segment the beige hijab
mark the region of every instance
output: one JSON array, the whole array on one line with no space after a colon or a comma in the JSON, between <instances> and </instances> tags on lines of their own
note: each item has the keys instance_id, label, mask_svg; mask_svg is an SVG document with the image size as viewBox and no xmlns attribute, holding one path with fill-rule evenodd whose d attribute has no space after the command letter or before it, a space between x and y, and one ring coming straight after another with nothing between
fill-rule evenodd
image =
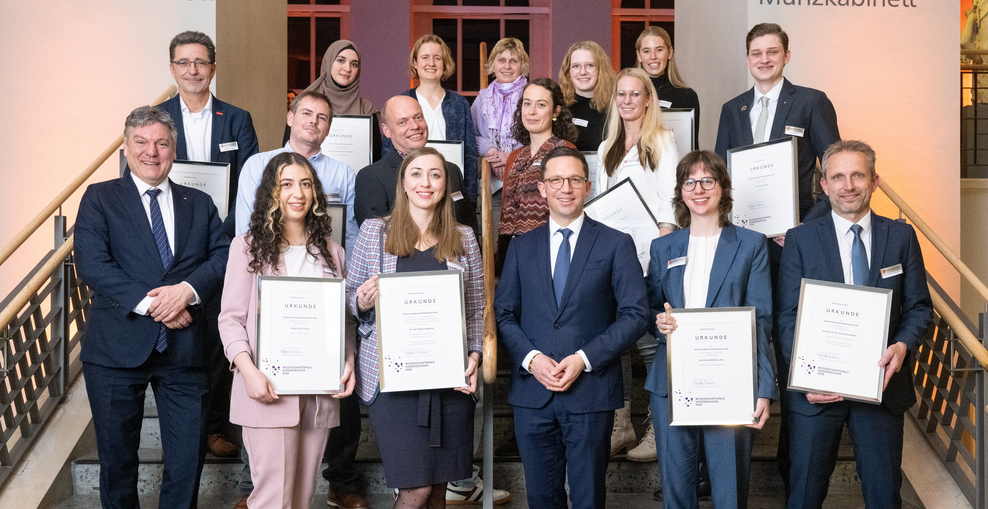
<instances>
[{"instance_id":1,"label":"beige hijab","mask_svg":"<svg viewBox=\"0 0 988 509\"><path fill-rule=\"evenodd\" d=\"M325 54L321 66L321 74L311 85L307 87L306 91L315 90L327 96L330 100L334 115L370 115L376 111L371 102L360 97L358 93L360 77L359 71L350 84L343 88L332 79L331 72L333 63L338 55L346 49L352 49L360 57L360 53L354 43L348 40L339 40L330 45Z\"/></svg>"}]
</instances>

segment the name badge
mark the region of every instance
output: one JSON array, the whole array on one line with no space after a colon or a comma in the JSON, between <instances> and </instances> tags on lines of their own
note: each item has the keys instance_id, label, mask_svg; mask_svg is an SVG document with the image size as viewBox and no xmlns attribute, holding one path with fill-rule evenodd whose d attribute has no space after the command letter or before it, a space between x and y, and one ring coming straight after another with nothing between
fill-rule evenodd
<instances>
[{"instance_id":1,"label":"name badge","mask_svg":"<svg viewBox=\"0 0 988 509\"><path fill-rule=\"evenodd\" d=\"M587 127L588 125L588 120L584 119L577 118L573 118L573 123L578 126L583 127Z\"/></svg>"},{"instance_id":2,"label":"name badge","mask_svg":"<svg viewBox=\"0 0 988 509\"><path fill-rule=\"evenodd\" d=\"M238 150L238 142L234 141L235 142L221 143L219 146L221 152L226 152Z\"/></svg>"},{"instance_id":3,"label":"name badge","mask_svg":"<svg viewBox=\"0 0 988 509\"><path fill-rule=\"evenodd\" d=\"M688 259L684 256L670 260L667 265L667 270L679 266L684 266Z\"/></svg>"},{"instance_id":4,"label":"name badge","mask_svg":"<svg viewBox=\"0 0 988 509\"><path fill-rule=\"evenodd\" d=\"M881 269L881 274L883 279L900 275L903 273L903 269L902 264L897 264L892 266Z\"/></svg>"},{"instance_id":5,"label":"name badge","mask_svg":"<svg viewBox=\"0 0 988 509\"><path fill-rule=\"evenodd\" d=\"M461 192L457 191L452 193L452 197L454 201L458 201L463 199L464 198Z\"/></svg>"},{"instance_id":6,"label":"name badge","mask_svg":"<svg viewBox=\"0 0 988 509\"><path fill-rule=\"evenodd\" d=\"M670 108L672 105L671 101L659 100L659 103L660 107L665 108Z\"/></svg>"},{"instance_id":7,"label":"name badge","mask_svg":"<svg viewBox=\"0 0 988 509\"><path fill-rule=\"evenodd\" d=\"M785 126L785 135L790 135L794 136L803 137L805 129L797 127L789 126Z\"/></svg>"},{"instance_id":8,"label":"name badge","mask_svg":"<svg viewBox=\"0 0 988 509\"><path fill-rule=\"evenodd\" d=\"M336 274L335 273L335 272L325 265L323 265L323 269L324 273Z\"/></svg>"},{"instance_id":9,"label":"name badge","mask_svg":"<svg viewBox=\"0 0 988 509\"><path fill-rule=\"evenodd\" d=\"M462 272L465 272L463 265L456 260L449 258L448 257L446 261L448 269L453 270L458 270Z\"/></svg>"}]
</instances>

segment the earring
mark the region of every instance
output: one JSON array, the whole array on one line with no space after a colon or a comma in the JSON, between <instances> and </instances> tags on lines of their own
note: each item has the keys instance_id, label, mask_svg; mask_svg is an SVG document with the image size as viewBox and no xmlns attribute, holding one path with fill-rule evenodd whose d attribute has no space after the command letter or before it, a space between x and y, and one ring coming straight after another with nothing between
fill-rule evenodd
<instances>
[{"instance_id":1,"label":"earring","mask_svg":"<svg viewBox=\"0 0 988 509\"><path fill-rule=\"evenodd\" d=\"M552 120L554 123L557 119L557 117L553 117Z\"/></svg>"}]
</instances>

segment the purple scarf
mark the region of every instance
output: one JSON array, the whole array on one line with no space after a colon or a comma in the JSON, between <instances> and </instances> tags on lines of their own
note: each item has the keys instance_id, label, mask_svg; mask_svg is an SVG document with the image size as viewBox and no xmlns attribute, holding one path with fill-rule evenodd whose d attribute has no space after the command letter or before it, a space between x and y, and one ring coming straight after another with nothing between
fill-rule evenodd
<instances>
[{"instance_id":1,"label":"purple scarf","mask_svg":"<svg viewBox=\"0 0 988 509\"><path fill-rule=\"evenodd\" d=\"M489 100L482 105L481 111L499 151L510 152L514 149L515 142L511 134L514 114L518 102L522 95L522 91L527 83L527 78L521 74L514 82L506 84L501 84L495 80L487 87Z\"/></svg>"}]
</instances>

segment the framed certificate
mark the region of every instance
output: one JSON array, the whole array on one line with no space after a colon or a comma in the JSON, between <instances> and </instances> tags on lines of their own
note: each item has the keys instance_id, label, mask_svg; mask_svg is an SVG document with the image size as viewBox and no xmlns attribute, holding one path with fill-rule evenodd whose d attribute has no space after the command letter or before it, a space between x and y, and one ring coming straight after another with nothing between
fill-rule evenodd
<instances>
[{"instance_id":1,"label":"framed certificate","mask_svg":"<svg viewBox=\"0 0 988 509\"><path fill-rule=\"evenodd\" d=\"M465 311L463 297L462 272L457 270L379 274L378 295L375 303L378 337L380 384L380 392L390 392L464 387L468 382L465 376L467 352Z\"/></svg>"},{"instance_id":2,"label":"framed certificate","mask_svg":"<svg viewBox=\"0 0 988 509\"><path fill-rule=\"evenodd\" d=\"M631 235L634 240L639 260L642 266L643 273L647 273L650 256L650 248L652 240L659 237L659 225L645 203L630 178L626 178L617 184L587 203L584 209L588 216L610 227Z\"/></svg>"},{"instance_id":3,"label":"framed certificate","mask_svg":"<svg viewBox=\"0 0 988 509\"><path fill-rule=\"evenodd\" d=\"M328 212L330 216L332 232L331 233L331 239L337 243L342 247L346 248L345 242L346 240L346 227L347 205L344 203L332 202L328 202L327 205Z\"/></svg>"},{"instance_id":4,"label":"framed certificate","mask_svg":"<svg viewBox=\"0 0 988 509\"><path fill-rule=\"evenodd\" d=\"M459 141L429 140L425 146L433 148L441 153L446 161L454 164L461 170L461 177L464 177L464 141Z\"/></svg>"},{"instance_id":5,"label":"framed certificate","mask_svg":"<svg viewBox=\"0 0 988 509\"><path fill-rule=\"evenodd\" d=\"M334 394L343 390L339 383L343 373L345 358L344 279L258 276L257 331L254 358L255 365L266 375L274 387L276 394Z\"/></svg>"},{"instance_id":6,"label":"framed certificate","mask_svg":"<svg viewBox=\"0 0 988 509\"><path fill-rule=\"evenodd\" d=\"M883 391L884 371L877 363L887 348L889 322L893 290L806 279L802 279L788 383L789 390L835 395L862 402L881 404Z\"/></svg>"},{"instance_id":7,"label":"framed certificate","mask_svg":"<svg viewBox=\"0 0 988 509\"><path fill-rule=\"evenodd\" d=\"M757 360L755 307L729 308L678 309L671 311L677 322L677 329L668 335L666 343L668 366L668 394L670 409L670 426L699 425L741 425L752 424L757 398Z\"/></svg>"},{"instance_id":8,"label":"framed certificate","mask_svg":"<svg viewBox=\"0 0 988 509\"><path fill-rule=\"evenodd\" d=\"M372 132L375 115L335 115L332 119L329 133L320 147L323 153L349 166L356 172L371 164L372 160L373 138Z\"/></svg>"},{"instance_id":9,"label":"framed certificate","mask_svg":"<svg viewBox=\"0 0 988 509\"><path fill-rule=\"evenodd\" d=\"M796 137L788 137L754 145L728 150L727 167L732 179L734 205L731 216L734 225L757 231L769 237L781 236L799 223L799 214Z\"/></svg>"},{"instance_id":10,"label":"framed certificate","mask_svg":"<svg viewBox=\"0 0 988 509\"><path fill-rule=\"evenodd\" d=\"M661 111L663 124L665 128L673 132L680 154L684 155L696 149L693 145L695 128L695 112L693 108L663 108Z\"/></svg>"},{"instance_id":11,"label":"framed certificate","mask_svg":"<svg viewBox=\"0 0 988 509\"><path fill-rule=\"evenodd\" d=\"M228 214L229 204L229 188L230 172L229 163L202 162L182 160L175 160L169 174L169 179L175 183L200 190L208 194L212 199L218 211L220 219L224 220ZM123 177L128 165L123 149L119 150L120 165L120 176Z\"/></svg>"},{"instance_id":12,"label":"framed certificate","mask_svg":"<svg viewBox=\"0 0 988 509\"><path fill-rule=\"evenodd\" d=\"M587 201L594 199L599 193L599 189L597 187L597 175L599 170L597 167L596 160L597 152L593 151L582 151L588 165L589 175L588 179L592 185L588 196Z\"/></svg>"}]
</instances>

